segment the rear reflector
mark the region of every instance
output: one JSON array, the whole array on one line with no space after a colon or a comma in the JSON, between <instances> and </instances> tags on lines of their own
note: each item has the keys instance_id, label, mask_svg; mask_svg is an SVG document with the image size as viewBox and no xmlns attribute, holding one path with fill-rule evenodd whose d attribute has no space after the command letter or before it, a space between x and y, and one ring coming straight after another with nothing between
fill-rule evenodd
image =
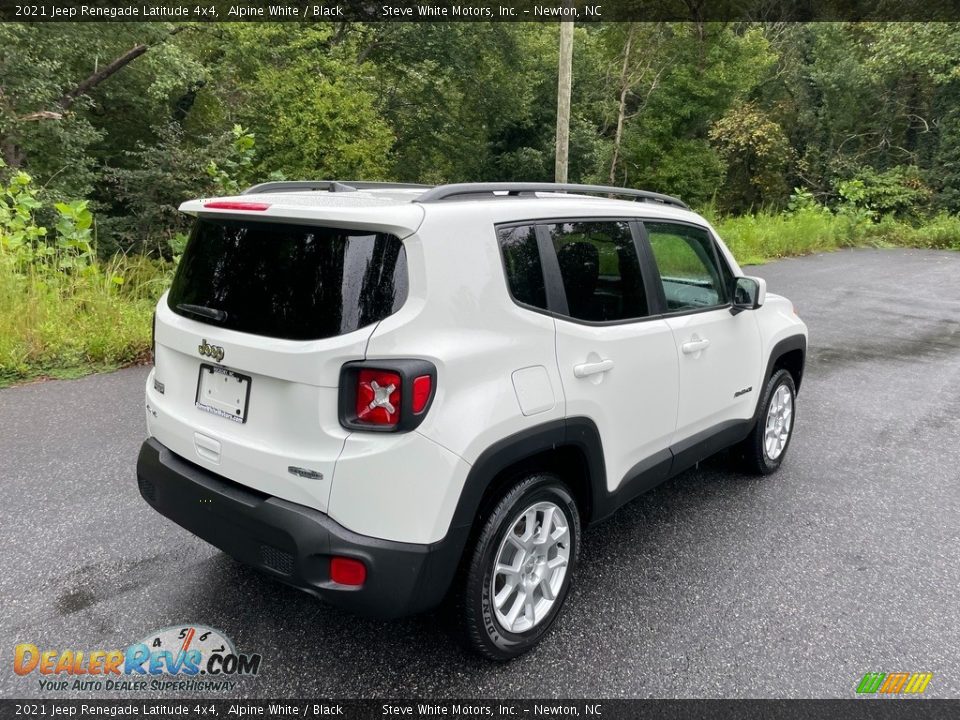
<instances>
[{"instance_id":1,"label":"rear reflector","mask_svg":"<svg viewBox=\"0 0 960 720\"><path fill-rule=\"evenodd\" d=\"M391 426L399 423L401 408L401 378L398 373L364 368L357 373L356 403L355 412L358 421L374 425Z\"/></svg>"},{"instance_id":2,"label":"rear reflector","mask_svg":"<svg viewBox=\"0 0 960 720\"><path fill-rule=\"evenodd\" d=\"M340 557L335 556L330 559L330 577L333 582L344 585L353 586L362 586L366 579L366 566L360 561L352 558Z\"/></svg>"},{"instance_id":3,"label":"rear reflector","mask_svg":"<svg viewBox=\"0 0 960 720\"><path fill-rule=\"evenodd\" d=\"M267 203L232 201L212 201L204 204L204 208L213 209L241 210L248 211L266 211L271 205Z\"/></svg>"},{"instance_id":4,"label":"rear reflector","mask_svg":"<svg viewBox=\"0 0 960 720\"><path fill-rule=\"evenodd\" d=\"M414 378L413 385L412 410L416 414L422 413L430 398L432 389L432 383L430 375L424 375Z\"/></svg>"}]
</instances>

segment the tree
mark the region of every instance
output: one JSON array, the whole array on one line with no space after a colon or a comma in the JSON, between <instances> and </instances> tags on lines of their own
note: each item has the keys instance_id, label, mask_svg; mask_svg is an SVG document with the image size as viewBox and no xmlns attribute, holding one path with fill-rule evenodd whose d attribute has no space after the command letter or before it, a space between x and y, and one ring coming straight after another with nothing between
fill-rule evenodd
<instances>
[{"instance_id":1,"label":"tree","mask_svg":"<svg viewBox=\"0 0 960 720\"><path fill-rule=\"evenodd\" d=\"M779 125L768 117L755 103L749 102L734 107L714 124L709 133L710 139L727 168L725 181L720 196L724 207L737 209L756 208L766 203L773 204L785 200L787 188L784 178L784 172L791 157L791 150L786 137Z\"/></svg>"}]
</instances>

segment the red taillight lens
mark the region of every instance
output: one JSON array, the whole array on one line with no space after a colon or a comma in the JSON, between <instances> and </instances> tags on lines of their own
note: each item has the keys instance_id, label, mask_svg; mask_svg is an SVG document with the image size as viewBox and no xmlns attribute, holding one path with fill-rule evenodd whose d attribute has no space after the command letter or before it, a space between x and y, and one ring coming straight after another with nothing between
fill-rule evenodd
<instances>
[{"instance_id":1,"label":"red taillight lens","mask_svg":"<svg viewBox=\"0 0 960 720\"><path fill-rule=\"evenodd\" d=\"M436 368L430 361L412 358L389 358L373 361L360 361L347 363L342 367L338 397L338 413L341 426L349 430L395 433L408 432L417 428L427 415L436 389Z\"/></svg>"},{"instance_id":2,"label":"red taillight lens","mask_svg":"<svg viewBox=\"0 0 960 720\"><path fill-rule=\"evenodd\" d=\"M413 382L413 386L412 409L415 414L418 414L424 410L430 398L432 389L432 384L431 377L427 375L423 375L415 378Z\"/></svg>"},{"instance_id":3,"label":"red taillight lens","mask_svg":"<svg viewBox=\"0 0 960 720\"><path fill-rule=\"evenodd\" d=\"M204 204L204 208L215 209L239 210L252 211L266 211L271 205L267 203L232 201L212 201Z\"/></svg>"},{"instance_id":4,"label":"red taillight lens","mask_svg":"<svg viewBox=\"0 0 960 720\"><path fill-rule=\"evenodd\" d=\"M401 377L397 373L371 369L361 369L357 375L356 404L356 419L365 423L387 426L395 425L399 422L401 407Z\"/></svg>"},{"instance_id":5,"label":"red taillight lens","mask_svg":"<svg viewBox=\"0 0 960 720\"><path fill-rule=\"evenodd\" d=\"M330 564L330 578L333 582L344 585L353 586L362 586L366 579L366 566L360 561L352 558L340 557L331 557Z\"/></svg>"}]
</instances>

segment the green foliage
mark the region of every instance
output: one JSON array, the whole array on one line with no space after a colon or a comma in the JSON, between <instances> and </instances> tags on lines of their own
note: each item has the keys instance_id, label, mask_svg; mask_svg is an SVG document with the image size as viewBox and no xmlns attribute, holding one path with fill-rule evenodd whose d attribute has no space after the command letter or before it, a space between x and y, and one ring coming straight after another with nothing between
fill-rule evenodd
<instances>
[{"instance_id":1,"label":"green foliage","mask_svg":"<svg viewBox=\"0 0 960 720\"><path fill-rule=\"evenodd\" d=\"M291 177L318 177L383 179L388 167L388 154L392 141L391 131L378 116L373 106L373 96L354 78L347 76L331 80L324 78L327 71L337 75L342 67L328 68L326 72L303 66L294 68L271 69L260 72L253 104L270 119L269 126L259 130L263 142L263 151L258 168L264 175L278 167ZM258 122L252 116L250 122Z\"/></svg>"},{"instance_id":2,"label":"green foliage","mask_svg":"<svg viewBox=\"0 0 960 720\"><path fill-rule=\"evenodd\" d=\"M93 216L86 201L54 202L52 208L45 206L27 173L16 170L0 188L0 386L47 373L60 373L95 367L113 367L136 360L145 353L149 335L149 319L153 304L163 289L166 268L143 258L130 260L120 256L105 264L97 260L93 240ZM57 218L51 231L37 223L36 215L46 211Z\"/></svg>"},{"instance_id":3,"label":"green foliage","mask_svg":"<svg viewBox=\"0 0 960 720\"><path fill-rule=\"evenodd\" d=\"M790 196L787 206L786 212L790 214L809 209L816 209L823 212L827 212L826 208L817 203L816 199L812 192L805 188L797 187Z\"/></svg>"},{"instance_id":4,"label":"green foliage","mask_svg":"<svg viewBox=\"0 0 960 720\"><path fill-rule=\"evenodd\" d=\"M383 179L426 182L554 179L558 25L535 23L202 23L0 23L0 382L71 368L116 365L142 356L149 338L149 312L186 242L189 220L177 211L184 199L233 194L258 181L288 178ZM607 182L671 193L723 217L717 224L742 262L864 244L960 249L960 25L953 23L586 23L576 27L568 177L575 182ZM97 72L125 58L119 70L101 78Z\"/></svg>"},{"instance_id":5,"label":"green foliage","mask_svg":"<svg viewBox=\"0 0 960 720\"><path fill-rule=\"evenodd\" d=\"M53 234L37 222L36 216L51 209L45 207L33 185L32 178L24 171L15 171L7 183L0 183L0 264L16 273L37 273L48 275L63 271L90 272L93 255L92 225L93 217L85 200L52 203L57 217ZM0 172L6 167L0 159Z\"/></svg>"},{"instance_id":6,"label":"green foliage","mask_svg":"<svg viewBox=\"0 0 960 720\"><path fill-rule=\"evenodd\" d=\"M246 131L241 125L237 124L232 127L231 134L233 139L232 148L232 153L220 158L211 159L207 165L206 172L214 187L226 195L234 195L240 193L251 177L250 170L256 156L254 134Z\"/></svg>"},{"instance_id":7,"label":"green foliage","mask_svg":"<svg viewBox=\"0 0 960 720\"><path fill-rule=\"evenodd\" d=\"M255 177L253 167L256 151L254 135L238 125L217 136L189 137L180 124L172 123L158 130L158 142L151 145L142 144L124 154L129 166L109 168L106 172L106 179L115 203L122 213L105 218L100 224L98 241L102 256L107 257L118 251L145 253L168 258L177 252L173 245L177 236L187 231L191 220L179 213L178 208L183 201L195 197L235 194Z\"/></svg>"},{"instance_id":8,"label":"green foliage","mask_svg":"<svg viewBox=\"0 0 960 720\"><path fill-rule=\"evenodd\" d=\"M861 169L852 179L838 181L836 188L845 208L867 211L870 216L882 216L888 214L904 216L916 215L926 207L930 199L931 192L922 182L918 168L899 166L883 172L878 172L869 167Z\"/></svg>"},{"instance_id":9,"label":"green foliage","mask_svg":"<svg viewBox=\"0 0 960 720\"><path fill-rule=\"evenodd\" d=\"M145 358L149 350L150 326L153 307L165 284L166 271L164 267L146 259L129 260L119 257L107 264L93 263L93 272L73 273L18 273L8 264L0 263L0 386L44 375L76 374L125 365ZM117 278L127 278L127 283L118 285Z\"/></svg>"},{"instance_id":10,"label":"green foliage","mask_svg":"<svg viewBox=\"0 0 960 720\"><path fill-rule=\"evenodd\" d=\"M642 49L634 60L643 70L630 89L621 159L615 182L680 194L689 201L702 203L710 200L725 177L725 163L709 142L709 130L726 111L740 103L770 68L775 59L763 34L755 27L740 33L730 26L679 24L643 26L633 41ZM623 41L617 30L602 35L601 41L613 42L617 48ZM598 107L607 108L606 127L612 127L611 107L608 103ZM612 53L614 67L623 56ZM613 66L609 72L614 75L618 72Z\"/></svg>"},{"instance_id":11,"label":"green foliage","mask_svg":"<svg viewBox=\"0 0 960 720\"><path fill-rule=\"evenodd\" d=\"M842 210L835 213L815 203L798 207L788 214L766 211L725 219L715 223L715 228L741 264L758 264L771 259L822 252L848 247L918 247L936 249L960 250L960 217L943 213L916 226L888 214L876 222L857 213Z\"/></svg>"},{"instance_id":12,"label":"green foliage","mask_svg":"<svg viewBox=\"0 0 960 720\"><path fill-rule=\"evenodd\" d=\"M60 218L55 226L59 256L58 268L62 270L73 269L83 267L89 267L93 254L92 229L93 216L87 208L88 202L84 200L76 200L68 203L59 202L54 205Z\"/></svg>"},{"instance_id":13,"label":"green foliage","mask_svg":"<svg viewBox=\"0 0 960 720\"><path fill-rule=\"evenodd\" d=\"M791 151L788 140L781 127L753 103L746 103L733 108L715 123L709 133L709 137L727 168L727 179L721 195L725 208L750 208L764 203L777 203L782 200L786 188L785 184L784 171L791 157Z\"/></svg>"},{"instance_id":14,"label":"green foliage","mask_svg":"<svg viewBox=\"0 0 960 720\"><path fill-rule=\"evenodd\" d=\"M286 24L237 24L222 25L222 39L211 51L216 58L210 82L199 95L214 94L224 121L239 123L257 138L257 155L249 170L261 180L276 172L292 178L385 178L394 134L378 113L373 85L378 69L361 59L354 28L344 29L339 37L327 23L301 27Z\"/></svg>"},{"instance_id":15,"label":"green foliage","mask_svg":"<svg viewBox=\"0 0 960 720\"><path fill-rule=\"evenodd\" d=\"M30 267L35 259L42 259L51 248L42 242L47 234L47 229L37 224L33 214L42 206L33 189L31 176L22 171L16 171L7 184L0 183L0 258L5 266L18 270ZM0 171L6 165L0 159Z\"/></svg>"}]
</instances>

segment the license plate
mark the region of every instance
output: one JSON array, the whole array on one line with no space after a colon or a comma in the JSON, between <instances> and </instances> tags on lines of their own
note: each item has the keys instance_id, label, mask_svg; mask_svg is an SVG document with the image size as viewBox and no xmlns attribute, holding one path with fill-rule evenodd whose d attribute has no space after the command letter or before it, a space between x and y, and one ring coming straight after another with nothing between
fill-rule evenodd
<instances>
[{"instance_id":1,"label":"license plate","mask_svg":"<svg viewBox=\"0 0 960 720\"><path fill-rule=\"evenodd\" d=\"M224 368L201 363L197 387L196 406L200 409L239 423L245 423L247 418L247 408L250 394L251 378Z\"/></svg>"}]
</instances>

